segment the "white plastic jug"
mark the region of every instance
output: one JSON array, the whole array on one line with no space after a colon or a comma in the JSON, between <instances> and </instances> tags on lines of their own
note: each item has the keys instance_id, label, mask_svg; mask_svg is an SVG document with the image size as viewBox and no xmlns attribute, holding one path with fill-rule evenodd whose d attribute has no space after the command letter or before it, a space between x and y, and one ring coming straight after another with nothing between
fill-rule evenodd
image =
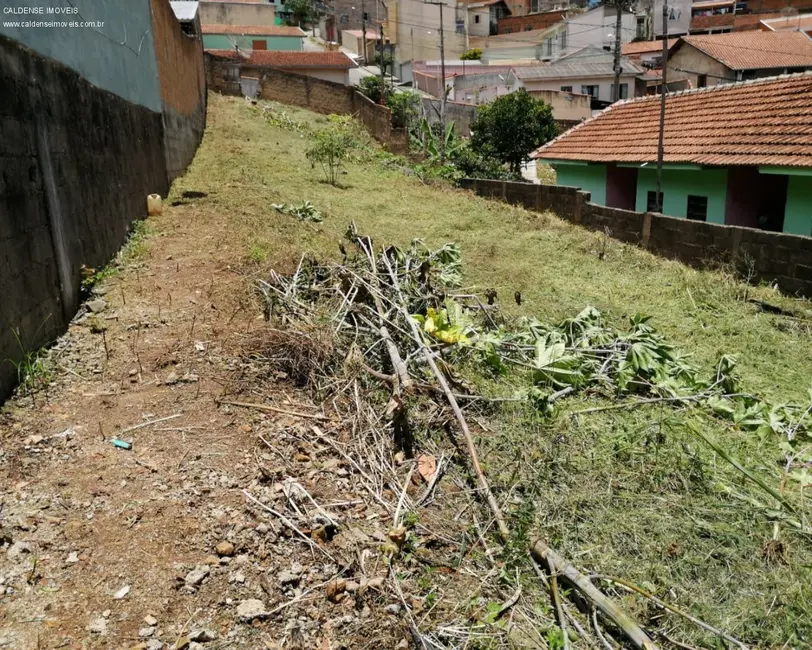
<instances>
[{"instance_id":1,"label":"white plastic jug","mask_svg":"<svg viewBox=\"0 0 812 650\"><path fill-rule=\"evenodd\" d=\"M148 215L151 216L157 215L161 215L162 211L162 197L158 194L150 194L147 198Z\"/></svg>"}]
</instances>

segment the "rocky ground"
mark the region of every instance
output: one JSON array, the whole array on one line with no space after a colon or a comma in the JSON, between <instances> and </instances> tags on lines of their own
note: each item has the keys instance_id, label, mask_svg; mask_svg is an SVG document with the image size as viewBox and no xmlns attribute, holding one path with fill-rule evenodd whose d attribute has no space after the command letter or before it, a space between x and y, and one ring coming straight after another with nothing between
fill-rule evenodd
<instances>
[{"instance_id":1,"label":"rocky ground","mask_svg":"<svg viewBox=\"0 0 812 650\"><path fill-rule=\"evenodd\" d=\"M251 303L247 280L231 266L228 241L194 231L194 205L174 207L152 221L145 254L99 285L66 334L50 352L36 392L21 392L3 407L0 430L0 647L9 648L362 648L406 647L416 618L435 608L436 589L424 582L415 587L420 571L407 567L394 581L380 547L405 542L391 535L395 505L426 489L425 480L407 463L392 462L389 479L377 479L355 461L365 444L342 427L336 413L315 408L307 395L290 387L285 377L246 357L245 345L265 321ZM448 581L443 556L452 545L418 525L408 532L410 547L418 547L436 582ZM260 403L278 410L262 410L220 402ZM380 457L391 458L391 447L381 440ZM131 444L129 450L115 446L113 440Z\"/></svg>"}]
</instances>

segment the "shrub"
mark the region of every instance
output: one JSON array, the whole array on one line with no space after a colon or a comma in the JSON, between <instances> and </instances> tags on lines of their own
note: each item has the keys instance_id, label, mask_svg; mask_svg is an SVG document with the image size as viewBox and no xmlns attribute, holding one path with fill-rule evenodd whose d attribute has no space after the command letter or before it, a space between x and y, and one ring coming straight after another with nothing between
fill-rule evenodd
<instances>
[{"instance_id":1,"label":"shrub","mask_svg":"<svg viewBox=\"0 0 812 650\"><path fill-rule=\"evenodd\" d=\"M313 138L313 143L306 153L307 157L313 165L319 162L325 175L326 181L333 186L337 185L338 175L342 169L344 161L348 158L354 142L354 137L347 125L339 121L334 121L327 127L316 132Z\"/></svg>"},{"instance_id":2,"label":"shrub","mask_svg":"<svg viewBox=\"0 0 812 650\"><path fill-rule=\"evenodd\" d=\"M410 91L405 92L392 92L386 102L392 113L392 126L401 128L409 126L417 117L419 113L418 107L420 99L418 94Z\"/></svg>"},{"instance_id":3,"label":"shrub","mask_svg":"<svg viewBox=\"0 0 812 650\"><path fill-rule=\"evenodd\" d=\"M374 102L379 104L384 103L390 91L388 91L384 81L378 76L368 76L361 79L357 87L360 92Z\"/></svg>"},{"instance_id":4,"label":"shrub","mask_svg":"<svg viewBox=\"0 0 812 650\"><path fill-rule=\"evenodd\" d=\"M482 49L478 48L471 48L463 53L460 57L461 60L481 60L483 53Z\"/></svg>"}]
</instances>

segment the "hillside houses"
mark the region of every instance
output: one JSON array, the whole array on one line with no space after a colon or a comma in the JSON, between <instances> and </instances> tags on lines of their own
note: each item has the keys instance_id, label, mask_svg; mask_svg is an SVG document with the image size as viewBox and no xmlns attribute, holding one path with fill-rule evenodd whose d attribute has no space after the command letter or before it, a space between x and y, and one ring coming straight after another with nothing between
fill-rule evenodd
<instances>
[{"instance_id":1,"label":"hillside houses","mask_svg":"<svg viewBox=\"0 0 812 650\"><path fill-rule=\"evenodd\" d=\"M773 231L812 236L812 141L812 73L806 73L684 91L669 95L666 100L661 200L657 196L657 169L660 97L645 97L612 105L598 116L578 126L534 152L533 157L555 165L560 185L579 187L590 192L593 203L640 212L657 210L672 216L713 223L744 226Z\"/></svg>"}]
</instances>

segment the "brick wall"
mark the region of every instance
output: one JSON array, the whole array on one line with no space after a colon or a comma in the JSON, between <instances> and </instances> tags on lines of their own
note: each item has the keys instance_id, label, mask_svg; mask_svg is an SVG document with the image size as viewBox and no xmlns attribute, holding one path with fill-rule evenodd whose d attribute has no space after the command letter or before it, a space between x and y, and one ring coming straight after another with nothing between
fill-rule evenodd
<instances>
[{"instance_id":1,"label":"brick wall","mask_svg":"<svg viewBox=\"0 0 812 650\"><path fill-rule=\"evenodd\" d=\"M203 55L202 42L199 38L189 36L183 32L167 0L151 0L150 5L156 58L160 83L164 133L164 144L168 176L170 182L183 173L193 159L205 129L206 113L206 79Z\"/></svg>"},{"instance_id":2,"label":"brick wall","mask_svg":"<svg viewBox=\"0 0 812 650\"><path fill-rule=\"evenodd\" d=\"M17 382L13 361L23 357L12 330L19 329L26 350L34 350L51 341L64 329L79 305L80 266L101 268L125 241L130 222L146 214L146 194L168 192L161 114L129 102L84 80L79 74L0 35L0 401Z\"/></svg>"},{"instance_id":3,"label":"brick wall","mask_svg":"<svg viewBox=\"0 0 812 650\"><path fill-rule=\"evenodd\" d=\"M209 88L228 95L241 96L239 80L241 73L260 77L259 95L261 99L299 106L319 113L353 115L363 123L371 135L395 153L405 153L408 149L408 137L404 129L396 129L391 126L391 113L389 109L373 102L352 87L338 83L266 67L243 66L239 63L229 60L225 60L206 54L206 65Z\"/></svg>"},{"instance_id":4,"label":"brick wall","mask_svg":"<svg viewBox=\"0 0 812 650\"><path fill-rule=\"evenodd\" d=\"M498 21L498 34L513 33L517 33L527 31L528 27L533 30L545 29L563 20L567 14L567 10L557 10L548 12L504 17Z\"/></svg>"},{"instance_id":5,"label":"brick wall","mask_svg":"<svg viewBox=\"0 0 812 650\"><path fill-rule=\"evenodd\" d=\"M472 179L464 179L461 184L480 196L508 202L538 212L551 211L566 220L596 231L607 231L614 238L640 246L664 257L673 258L692 266L701 267L720 262L731 262L742 266L751 264L757 280L776 282L780 289L788 293L812 297L812 238L781 233L775 233L749 228L708 223L649 213L640 213L597 205L590 202L590 194L571 187Z\"/></svg>"}]
</instances>

